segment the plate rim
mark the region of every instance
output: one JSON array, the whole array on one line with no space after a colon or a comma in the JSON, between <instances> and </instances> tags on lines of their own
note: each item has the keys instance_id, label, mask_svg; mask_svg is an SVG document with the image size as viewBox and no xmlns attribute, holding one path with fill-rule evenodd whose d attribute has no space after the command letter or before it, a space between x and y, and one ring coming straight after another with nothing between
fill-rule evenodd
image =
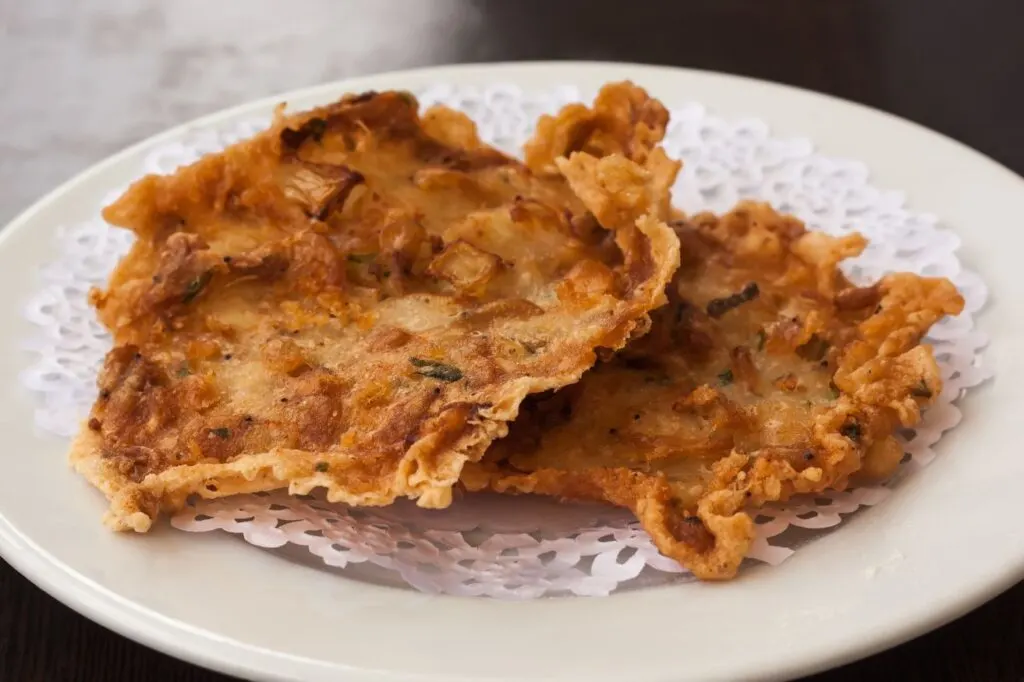
<instances>
[{"instance_id":1,"label":"plate rim","mask_svg":"<svg viewBox=\"0 0 1024 682\"><path fill-rule=\"evenodd\" d=\"M737 87L766 86L781 92L830 100L833 105L849 107L911 127L958 147L958 153L970 153L978 161L993 165L1018 181L1022 179L1002 164L956 140L901 117L834 96L779 83L710 71L620 62L542 61L462 64L393 71L333 81L259 99L213 112L150 136L94 164L52 190L16 216L0 232L0 250L32 221L34 217L63 195L148 148L176 138L196 128L206 128L248 112L269 108L281 101L303 100L347 89L359 89L376 80L401 78L458 82L463 75L479 71L494 72L495 81L513 80L512 74L553 68L564 72L568 81L573 70L635 69L640 80L646 72L692 75L732 81ZM81 614L126 637L173 656L229 674L243 674L263 679L303 679L249 666L240 658L181 642L181 634L291 661L296 665L323 667L319 662L278 651L270 651L235 640L223 641L217 634L174 620L122 597L76 572L72 567L62 563L11 524L5 516L0 516L0 556L36 585ZM972 591L962 592L928 617L904 621L903 625L838 651L820 653L781 665L758 679L769 679L814 672L860 658L896 645L959 617L1024 578L1024 547L1013 566L1007 565L1000 575ZM412 679L405 676L350 670L353 679ZM339 668L332 664L326 669L336 674ZM145 628L146 621L154 621L159 624Z\"/></svg>"}]
</instances>

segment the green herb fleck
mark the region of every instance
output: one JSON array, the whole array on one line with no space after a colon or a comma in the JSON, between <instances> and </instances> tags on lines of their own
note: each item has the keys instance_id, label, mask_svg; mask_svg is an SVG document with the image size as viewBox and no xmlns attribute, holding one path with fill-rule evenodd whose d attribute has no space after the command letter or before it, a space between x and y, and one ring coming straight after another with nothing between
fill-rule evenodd
<instances>
[{"instance_id":1,"label":"green herb fleck","mask_svg":"<svg viewBox=\"0 0 1024 682\"><path fill-rule=\"evenodd\" d=\"M191 375L191 371L187 365L183 365L177 370L176 374L179 378L183 378Z\"/></svg>"},{"instance_id":2,"label":"green herb fleck","mask_svg":"<svg viewBox=\"0 0 1024 682\"><path fill-rule=\"evenodd\" d=\"M363 253L365 254L349 253L346 258L349 262L358 263L369 263L375 261L377 254L375 253Z\"/></svg>"},{"instance_id":3,"label":"green herb fleck","mask_svg":"<svg viewBox=\"0 0 1024 682\"><path fill-rule=\"evenodd\" d=\"M918 384L911 389L911 394L916 397L926 398L930 398L934 395L932 391L924 380L920 380Z\"/></svg>"},{"instance_id":4,"label":"green herb fleck","mask_svg":"<svg viewBox=\"0 0 1024 682\"><path fill-rule=\"evenodd\" d=\"M849 421L842 426L840 430L841 435L855 442L859 442L861 435L861 426L855 421Z\"/></svg>"},{"instance_id":5,"label":"green herb fleck","mask_svg":"<svg viewBox=\"0 0 1024 682\"><path fill-rule=\"evenodd\" d=\"M463 378L463 372L456 367L447 364L415 357L411 357L410 363L417 368L417 373L427 377L433 378L447 382L454 382Z\"/></svg>"},{"instance_id":6,"label":"green herb fleck","mask_svg":"<svg viewBox=\"0 0 1024 682\"><path fill-rule=\"evenodd\" d=\"M329 463L322 461L315 463L315 470L318 472L323 473L327 472L329 468Z\"/></svg>"},{"instance_id":7,"label":"green herb fleck","mask_svg":"<svg viewBox=\"0 0 1024 682\"><path fill-rule=\"evenodd\" d=\"M211 280L213 275L212 271L205 271L194 279L189 282L186 288L182 301L187 304L196 298Z\"/></svg>"},{"instance_id":8,"label":"green herb fleck","mask_svg":"<svg viewBox=\"0 0 1024 682\"><path fill-rule=\"evenodd\" d=\"M721 298L711 300L706 307L706 311L709 316L716 319L721 317L729 311L749 301L756 299L759 295L760 291L756 282L751 282L744 287L740 292Z\"/></svg>"},{"instance_id":9,"label":"green herb fleck","mask_svg":"<svg viewBox=\"0 0 1024 682\"><path fill-rule=\"evenodd\" d=\"M731 369L726 369L717 375L719 385L724 386L728 385L732 383L734 379L733 373Z\"/></svg>"},{"instance_id":10,"label":"green herb fleck","mask_svg":"<svg viewBox=\"0 0 1024 682\"><path fill-rule=\"evenodd\" d=\"M231 437L231 430L226 427L219 427L217 428L211 429L211 433L216 436L222 439L227 439Z\"/></svg>"},{"instance_id":11,"label":"green herb fleck","mask_svg":"<svg viewBox=\"0 0 1024 682\"><path fill-rule=\"evenodd\" d=\"M812 334L809 340L796 349L797 355L805 360L818 361L823 359L830 346L829 342L816 334Z\"/></svg>"},{"instance_id":12,"label":"green herb fleck","mask_svg":"<svg viewBox=\"0 0 1024 682\"><path fill-rule=\"evenodd\" d=\"M757 340L756 347L758 351L763 350L765 346L767 337L766 333L763 329L759 329L757 333Z\"/></svg>"}]
</instances>

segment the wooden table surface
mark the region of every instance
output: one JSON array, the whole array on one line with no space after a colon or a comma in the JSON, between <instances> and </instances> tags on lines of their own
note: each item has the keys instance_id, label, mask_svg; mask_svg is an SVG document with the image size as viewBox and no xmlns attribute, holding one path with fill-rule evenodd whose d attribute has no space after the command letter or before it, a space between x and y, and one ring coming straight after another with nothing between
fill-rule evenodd
<instances>
[{"instance_id":1,"label":"wooden table surface","mask_svg":"<svg viewBox=\"0 0 1024 682\"><path fill-rule=\"evenodd\" d=\"M624 2L589 0L289 0L205 1L108 0L86 3L1 0L0 85L0 220L9 218L56 183L123 146L182 120L257 96L357 74L436 63L541 59L599 59L669 64L742 74L796 85L852 99L912 119L972 146L1024 174L1024 3L1020 0L792 0ZM59 604L0 561L0 680L49 682L80 681L130 682L152 679L199 682L229 679L158 654L101 628ZM820 682L886 679L933 681L1024 681L1024 583L938 631L866 660L812 678Z\"/></svg>"}]
</instances>

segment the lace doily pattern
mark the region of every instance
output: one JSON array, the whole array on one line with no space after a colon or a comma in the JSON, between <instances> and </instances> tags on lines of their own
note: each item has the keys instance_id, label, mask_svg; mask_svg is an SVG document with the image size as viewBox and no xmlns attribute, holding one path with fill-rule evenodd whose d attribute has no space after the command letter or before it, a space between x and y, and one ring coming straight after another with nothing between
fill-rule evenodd
<instances>
[{"instance_id":1,"label":"lace doily pattern","mask_svg":"<svg viewBox=\"0 0 1024 682\"><path fill-rule=\"evenodd\" d=\"M368 580L403 583L426 592L519 599L556 595L599 596L621 589L692 580L676 563L660 555L638 523L622 511L596 505L560 504L544 499L490 495L468 496L444 510L422 510L406 502L379 509L359 509L325 503L319 498L272 493L198 502L171 519L174 527L191 532L228 531L261 548L305 547L314 560ZM930 335L946 384L941 396L916 429L901 433L907 455L899 472L888 484L829 493L759 510L757 539L749 560L778 565L811 538L838 526L845 515L881 502L905 478L934 459L933 445L961 419L955 400L992 374L981 362L986 336L974 328L973 316L984 304L988 293L980 276L964 268L957 257L958 237L941 226L935 216L909 211L902 193L875 188L863 163L817 155L810 140L773 138L767 125L756 119L726 120L693 102L674 108L664 144L668 154L686 161L675 190L676 204L686 211L726 211L742 198L762 199L833 235L858 230L870 240L870 248L846 268L854 281L869 281L896 269L949 277L968 301L964 314L936 325ZM42 269L40 285L23 310L38 332L25 342L35 359L21 374L23 384L40 398L34 419L42 430L71 438L95 398L95 376L111 341L86 302L89 287L101 285L132 241L129 233L109 227L99 216L99 209L125 189L113 186L97 205L96 219L56 229L57 259ZM468 113L478 124L482 137L510 153L518 153L538 117L572 101L589 101L593 94L568 86L530 93L508 84L478 89L439 84L417 94L425 107L439 102ZM216 129L196 130L150 151L138 173L167 173L260 130L268 121L253 120Z\"/></svg>"}]
</instances>

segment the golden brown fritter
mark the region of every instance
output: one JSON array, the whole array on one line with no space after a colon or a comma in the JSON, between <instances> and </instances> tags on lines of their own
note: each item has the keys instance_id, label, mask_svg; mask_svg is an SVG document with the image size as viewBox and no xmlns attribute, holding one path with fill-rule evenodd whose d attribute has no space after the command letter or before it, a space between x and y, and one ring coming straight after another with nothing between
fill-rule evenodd
<instances>
[{"instance_id":1,"label":"golden brown fritter","mask_svg":"<svg viewBox=\"0 0 1024 682\"><path fill-rule=\"evenodd\" d=\"M668 290L669 304L654 313L651 332L585 375L578 384L529 400L506 438L494 444L482 462L465 468L462 479L467 488L544 494L584 500L604 500L633 510L660 550L705 580L733 577L753 538L753 521L743 509L789 498L792 494L844 488L856 473L878 478L891 474L903 455L893 430L917 423L921 409L941 391L941 378L930 348L919 343L929 327L945 315L958 314L964 302L949 281L894 273L870 287L853 287L836 267L841 260L858 254L866 244L859 234L836 238L806 230L796 219L779 215L766 205L746 204L720 218L708 214L673 223L681 242L682 264Z\"/></svg>"},{"instance_id":2,"label":"golden brown fritter","mask_svg":"<svg viewBox=\"0 0 1024 682\"><path fill-rule=\"evenodd\" d=\"M72 450L72 462L111 499L108 521L115 528L145 531L160 511L179 508L193 492L208 497L285 487L298 494L324 486L331 501L380 506L404 495L433 508L447 505L464 462L479 458L492 440L505 434L525 395L574 383L594 363L596 351L611 352L649 328L648 311L664 302L664 288L678 264L678 240L666 223L667 190L679 167L651 149L659 135L649 135L601 158L581 153L558 162L565 175L537 175L524 165L481 143L469 118L440 108L418 116L415 98L400 92L367 93L296 116L278 116L269 130L166 177L147 176L104 212L109 222L133 230L138 240L93 302L115 339L99 378L99 397ZM607 87L605 97L621 89L648 110L665 111L637 88L625 84Z\"/></svg>"},{"instance_id":3,"label":"golden brown fritter","mask_svg":"<svg viewBox=\"0 0 1024 682\"><path fill-rule=\"evenodd\" d=\"M646 162L648 154L661 148L657 146L663 137L669 120L669 114L658 100L649 98L644 90L628 84L615 84L602 88L591 107L580 104L571 104L564 107L555 116L545 115L538 120L536 136L525 145L525 158L527 166L536 173L554 173L556 160L576 152L582 152L599 157L615 154L624 155L642 164Z\"/></svg>"}]
</instances>

